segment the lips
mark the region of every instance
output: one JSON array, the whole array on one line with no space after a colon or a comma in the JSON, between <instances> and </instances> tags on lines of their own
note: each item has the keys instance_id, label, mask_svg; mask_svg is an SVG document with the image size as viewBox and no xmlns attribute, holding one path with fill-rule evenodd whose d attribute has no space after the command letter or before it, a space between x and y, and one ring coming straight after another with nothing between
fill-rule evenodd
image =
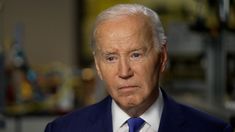
<instances>
[{"instance_id":1,"label":"lips","mask_svg":"<svg viewBox=\"0 0 235 132\"><path fill-rule=\"evenodd\" d=\"M136 88L137 86L132 85L128 86L130 85L126 86L122 86L118 88L120 89L124 89L131 88Z\"/></svg>"},{"instance_id":2,"label":"lips","mask_svg":"<svg viewBox=\"0 0 235 132\"><path fill-rule=\"evenodd\" d=\"M135 85L125 85L127 86L122 86L117 89L124 92L126 92L135 90L139 87Z\"/></svg>"}]
</instances>

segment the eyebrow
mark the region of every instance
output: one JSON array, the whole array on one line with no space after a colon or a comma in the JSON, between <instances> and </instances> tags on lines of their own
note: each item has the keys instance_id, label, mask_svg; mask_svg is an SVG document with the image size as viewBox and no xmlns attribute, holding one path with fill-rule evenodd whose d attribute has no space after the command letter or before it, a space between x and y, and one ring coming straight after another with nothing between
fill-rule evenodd
<instances>
[{"instance_id":1,"label":"eyebrow","mask_svg":"<svg viewBox=\"0 0 235 132\"><path fill-rule=\"evenodd\" d=\"M100 51L99 54L100 57L107 57L108 56L118 54L114 52L104 51L105 52Z\"/></svg>"},{"instance_id":2,"label":"eyebrow","mask_svg":"<svg viewBox=\"0 0 235 132\"><path fill-rule=\"evenodd\" d=\"M101 56L105 56L110 55L119 54L114 51L101 51L100 54L101 52ZM143 48L139 48L128 51L127 51L123 53L128 53L126 54L138 51L145 51L143 52L147 51L147 50L146 46L145 48L141 47Z\"/></svg>"},{"instance_id":3,"label":"eyebrow","mask_svg":"<svg viewBox=\"0 0 235 132\"><path fill-rule=\"evenodd\" d=\"M153 47L151 46L152 47L143 46L143 47L132 49L128 51L124 52L127 53L129 53L137 51L144 51L145 52L151 49ZM101 51L103 50L98 50L98 53L102 56L106 56L108 55L119 54L115 51L109 51L105 50Z\"/></svg>"},{"instance_id":4,"label":"eyebrow","mask_svg":"<svg viewBox=\"0 0 235 132\"><path fill-rule=\"evenodd\" d=\"M116 54L116 52L114 51L101 51L100 49L100 53L103 55Z\"/></svg>"},{"instance_id":5,"label":"eyebrow","mask_svg":"<svg viewBox=\"0 0 235 132\"><path fill-rule=\"evenodd\" d=\"M145 52L146 50L147 52L148 47L143 47L135 49L134 49L129 52L141 51L141 50Z\"/></svg>"}]
</instances>

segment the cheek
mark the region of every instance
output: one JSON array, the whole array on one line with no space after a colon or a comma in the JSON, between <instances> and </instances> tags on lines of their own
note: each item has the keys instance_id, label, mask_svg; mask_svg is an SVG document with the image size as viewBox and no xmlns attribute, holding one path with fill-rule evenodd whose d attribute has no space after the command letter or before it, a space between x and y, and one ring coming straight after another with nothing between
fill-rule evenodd
<instances>
[{"instance_id":1,"label":"cheek","mask_svg":"<svg viewBox=\"0 0 235 132\"><path fill-rule=\"evenodd\" d=\"M104 78L109 78L107 77L114 76L112 75L116 72L115 68L116 70L115 65L109 65L101 62L99 66L100 70L100 72Z\"/></svg>"},{"instance_id":2,"label":"cheek","mask_svg":"<svg viewBox=\"0 0 235 132\"><path fill-rule=\"evenodd\" d=\"M115 85L115 77L117 72L115 71L117 71L115 67L116 66L108 66L104 64L102 66L101 64L100 71L100 72L102 76L104 81L108 87L111 87L111 85Z\"/></svg>"},{"instance_id":3,"label":"cheek","mask_svg":"<svg viewBox=\"0 0 235 132\"><path fill-rule=\"evenodd\" d=\"M138 77L138 80L143 83L142 84L145 88L146 86L148 90L149 89L152 87L156 87L155 86L157 83L160 72L160 62L157 61L157 58L155 62L152 58L151 60L146 62L147 63L138 64L140 65L135 65L135 70Z\"/></svg>"}]
</instances>

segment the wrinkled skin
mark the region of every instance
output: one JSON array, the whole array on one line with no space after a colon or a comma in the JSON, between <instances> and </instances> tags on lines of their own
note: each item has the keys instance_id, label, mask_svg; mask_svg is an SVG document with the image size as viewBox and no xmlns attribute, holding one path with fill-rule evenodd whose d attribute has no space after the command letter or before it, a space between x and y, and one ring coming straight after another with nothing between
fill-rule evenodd
<instances>
[{"instance_id":1,"label":"wrinkled skin","mask_svg":"<svg viewBox=\"0 0 235 132\"><path fill-rule=\"evenodd\" d=\"M145 16L141 15L134 15L130 16L120 16L113 19L106 20L99 24L97 28L96 37L96 42L95 61L97 70L100 77L106 83L108 92L117 104L128 114L133 117L139 116L145 112L154 102L157 98L159 93L159 78L160 74L164 71L167 60L167 51L165 43L159 47L162 49L157 48L156 43L157 42L153 42L153 36L150 25L147 20Z\"/></svg>"}]
</instances>

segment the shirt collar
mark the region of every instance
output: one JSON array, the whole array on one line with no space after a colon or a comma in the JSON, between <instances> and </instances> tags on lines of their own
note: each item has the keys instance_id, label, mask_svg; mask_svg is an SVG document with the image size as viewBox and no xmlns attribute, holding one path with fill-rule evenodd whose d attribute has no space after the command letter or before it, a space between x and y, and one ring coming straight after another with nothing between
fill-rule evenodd
<instances>
[{"instance_id":1,"label":"shirt collar","mask_svg":"<svg viewBox=\"0 0 235 132\"><path fill-rule=\"evenodd\" d=\"M114 132L118 130L126 121L127 120L131 117L123 111L117 104L113 99L112 101L112 108L111 106L112 110L112 114L113 126L113 130Z\"/></svg>"},{"instance_id":2,"label":"shirt collar","mask_svg":"<svg viewBox=\"0 0 235 132\"><path fill-rule=\"evenodd\" d=\"M158 98L149 109L140 116L140 117L156 131L158 131L159 126L164 104L162 95L161 90L159 90L159 94ZM113 99L112 101L112 108L111 106L112 111L113 129L115 131L117 131L120 127L124 125L126 121L127 120L131 117L123 111L117 104Z\"/></svg>"},{"instance_id":3,"label":"shirt collar","mask_svg":"<svg viewBox=\"0 0 235 132\"><path fill-rule=\"evenodd\" d=\"M159 92L159 96L158 98L148 110L143 113L144 114L140 116L141 118L145 120L145 122L149 124L155 131L159 131L158 130L160 123L162 113L163 109L163 105L164 105L162 94L160 89Z\"/></svg>"}]
</instances>

